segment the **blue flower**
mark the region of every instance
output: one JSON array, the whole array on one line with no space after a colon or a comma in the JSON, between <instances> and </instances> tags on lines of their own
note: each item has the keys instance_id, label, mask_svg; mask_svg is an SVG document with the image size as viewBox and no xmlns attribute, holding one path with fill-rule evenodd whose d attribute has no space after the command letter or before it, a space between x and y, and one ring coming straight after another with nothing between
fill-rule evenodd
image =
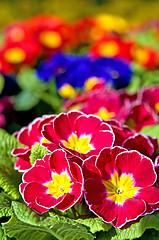
<instances>
[{"instance_id":1,"label":"blue flower","mask_svg":"<svg viewBox=\"0 0 159 240\"><path fill-rule=\"evenodd\" d=\"M48 61L43 62L37 70L36 73L39 78L45 81L48 81L55 78L57 87L58 90L62 88L63 86L68 87L63 91L67 91L67 96L69 95L69 91L83 90L86 86L86 82L90 80L97 82L102 80L106 84L110 84L117 88L121 88L127 86L131 78L132 74L131 68L127 64L120 60L116 60L111 58L106 58L104 57L93 60L87 55L80 55L82 56L71 54L58 54L54 56ZM70 95L74 97L74 93ZM93 82L90 83L93 84Z\"/></svg>"},{"instance_id":2,"label":"blue flower","mask_svg":"<svg viewBox=\"0 0 159 240\"><path fill-rule=\"evenodd\" d=\"M124 61L111 58L108 58L104 57L96 60L96 64L97 63L101 65L106 68L106 69L109 73L111 75L112 81L116 89L123 88L127 87L131 79L133 73L132 72L131 66L124 62Z\"/></svg>"}]
</instances>

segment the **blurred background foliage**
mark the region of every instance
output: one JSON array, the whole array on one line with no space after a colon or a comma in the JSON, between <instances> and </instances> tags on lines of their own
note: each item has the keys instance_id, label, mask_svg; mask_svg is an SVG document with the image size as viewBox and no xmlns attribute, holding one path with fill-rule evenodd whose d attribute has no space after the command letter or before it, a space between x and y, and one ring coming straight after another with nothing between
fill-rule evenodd
<instances>
[{"instance_id":1,"label":"blurred background foliage","mask_svg":"<svg viewBox=\"0 0 159 240\"><path fill-rule=\"evenodd\" d=\"M107 13L119 15L123 17L131 23L133 24L139 22L143 22L146 20L154 18L159 18L159 0L60 0L0 0L0 28L16 20L26 19L36 14L42 13L61 16L66 20L72 21L85 16L89 16L100 13Z\"/></svg>"}]
</instances>

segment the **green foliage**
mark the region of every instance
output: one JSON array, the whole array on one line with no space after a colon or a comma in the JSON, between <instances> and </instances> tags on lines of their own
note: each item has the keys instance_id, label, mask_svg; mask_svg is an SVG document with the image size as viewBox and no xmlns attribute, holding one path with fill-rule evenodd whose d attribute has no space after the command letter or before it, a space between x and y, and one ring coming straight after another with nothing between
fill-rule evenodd
<instances>
[{"instance_id":1,"label":"green foliage","mask_svg":"<svg viewBox=\"0 0 159 240\"><path fill-rule=\"evenodd\" d=\"M95 233L99 231L108 231L112 226L113 225L104 223L102 219L97 217L96 218L80 219L80 218L76 220L76 222L80 223L90 228L90 231L93 233Z\"/></svg>"},{"instance_id":2,"label":"green foliage","mask_svg":"<svg viewBox=\"0 0 159 240\"><path fill-rule=\"evenodd\" d=\"M0 154L1 152L0 157L0 163L6 166L11 167L13 166L13 163L15 163L16 159L17 158L11 155L11 151L15 148L20 147L24 147L24 145L23 145L18 142L17 138L16 138L12 135L11 135L4 130L5 129L0 129Z\"/></svg>"},{"instance_id":3,"label":"green foliage","mask_svg":"<svg viewBox=\"0 0 159 240\"><path fill-rule=\"evenodd\" d=\"M0 239L3 240L8 240L8 238L4 233L4 229L3 231L2 227L0 227Z\"/></svg>"},{"instance_id":4,"label":"green foliage","mask_svg":"<svg viewBox=\"0 0 159 240\"><path fill-rule=\"evenodd\" d=\"M5 80L4 82L4 78L1 74L0 77L0 95L2 91L4 86Z\"/></svg>"},{"instance_id":5,"label":"green foliage","mask_svg":"<svg viewBox=\"0 0 159 240\"><path fill-rule=\"evenodd\" d=\"M19 185L21 182L21 174L17 172L10 168L6 167L2 165L0 165L0 186L4 191L5 192L14 199L19 199L20 197L19 190Z\"/></svg>"},{"instance_id":6,"label":"green foliage","mask_svg":"<svg viewBox=\"0 0 159 240\"><path fill-rule=\"evenodd\" d=\"M148 126L147 126L143 128L141 128L143 129L139 132L143 134L150 135L151 137L155 137L158 138L159 141L159 124L156 125Z\"/></svg>"},{"instance_id":7,"label":"green foliage","mask_svg":"<svg viewBox=\"0 0 159 240\"><path fill-rule=\"evenodd\" d=\"M16 96L14 96L14 100L16 108L16 110L28 110L38 104L40 100L41 100L46 103L52 107L54 112L60 112L62 102L58 94L57 93L56 85L54 80L48 82L44 82L36 77L35 71L32 69L27 69L22 71L18 74L17 79L18 84L22 90L23 91Z\"/></svg>"},{"instance_id":8,"label":"green foliage","mask_svg":"<svg viewBox=\"0 0 159 240\"><path fill-rule=\"evenodd\" d=\"M144 234L141 236L141 240L158 240L159 238L159 232L155 230L151 229L150 230L146 230Z\"/></svg>"},{"instance_id":9,"label":"green foliage","mask_svg":"<svg viewBox=\"0 0 159 240\"><path fill-rule=\"evenodd\" d=\"M5 231L5 234L10 237L14 237L18 240L28 240L32 239L37 240L54 240L52 239L67 240L73 239L76 240L93 240L94 236L88 232L86 228L81 225L77 224L72 224L59 222L58 219L54 222L50 222L50 221L46 224L47 221L44 221L43 217L41 217L34 212L23 204L17 202L13 202L12 204L14 213L11 218L7 223L2 224Z\"/></svg>"},{"instance_id":10,"label":"green foliage","mask_svg":"<svg viewBox=\"0 0 159 240\"><path fill-rule=\"evenodd\" d=\"M141 65L134 63L132 65L133 75L131 80L130 83L126 89L129 93L134 93L138 92L141 87L146 87L150 86L157 85L159 84L159 70L148 70L141 66Z\"/></svg>"},{"instance_id":11,"label":"green foliage","mask_svg":"<svg viewBox=\"0 0 159 240\"><path fill-rule=\"evenodd\" d=\"M12 212L11 207L11 198L5 194L2 190L0 193L0 218L2 217L6 217L11 216Z\"/></svg>"},{"instance_id":12,"label":"green foliage","mask_svg":"<svg viewBox=\"0 0 159 240\"><path fill-rule=\"evenodd\" d=\"M151 215L147 215L143 217L136 223L132 224L129 226L125 227L122 229L115 228L111 228L108 232L108 233L109 234L105 233L105 239L108 240L120 240L135 239L141 237L144 232L148 229L154 229L158 231L159 231L159 213L155 212L157 213ZM102 235L103 236L104 236L103 232Z\"/></svg>"},{"instance_id":13,"label":"green foliage","mask_svg":"<svg viewBox=\"0 0 159 240\"><path fill-rule=\"evenodd\" d=\"M36 106L39 102L40 101L39 97L38 97L30 91L23 90L23 91L20 92L20 93L13 97L14 103L14 107L16 111L26 111L31 109Z\"/></svg>"},{"instance_id":14,"label":"green foliage","mask_svg":"<svg viewBox=\"0 0 159 240\"><path fill-rule=\"evenodd\" d=\"M41 146L41 144L39 143L37 143L33 145L31 149L30 161L32 165L34 164L37 159L43 159L43 158L46 154L50 153L45 147Z\"/></svg>"}]
</instances>

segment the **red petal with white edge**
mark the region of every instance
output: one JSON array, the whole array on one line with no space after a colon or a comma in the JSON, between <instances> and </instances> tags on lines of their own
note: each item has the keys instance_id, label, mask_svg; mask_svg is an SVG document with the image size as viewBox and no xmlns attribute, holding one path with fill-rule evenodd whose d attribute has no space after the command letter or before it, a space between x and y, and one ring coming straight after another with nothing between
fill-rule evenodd
<instances>
[{"instance_id":1,"label":"red petal with white edge","mask_svg":"<svg viewBox=\"0 0 159 240\"><path fill-rule=\"evenodd\" d=\"M49 208L53 208L54 207L63 200L64 196L65 195L59 196L61 197L55 198L53 195L49 194L44 194L46 195L42 195L36 198L36 200L37 204L43 207Z\"/></svg>"},{"instance_id":2,"label":"red petal with white edge","mask_svg":"<svg viewBox=\"0 0 159 240\"><path fill-rule=\"evenodd\" d=\"M71 187L71 189L70 193L66 194L63 200L60 204L57 205L57 209L63 211L64 211L71 207L75 204L76 204L79 199L82 195L83 193L82 188L82 184L78 183L74 183Z\"/></svg>"},{"instance_id":3,"label":"red petal with white edge","mask_svg":"<svg viewBox=\"0 0 159 240\"><path fill-rule=\"evenodd\" d=\"M44 138L45 138L51 142L53 142L57 144L58 144L61 139L62 138L59 138L56 134L54 129L53 122L49 123L51 124L46 124L43 128L42 135L43 133Z\"/></svg>"},{"instance_id":4,"label":"red petal with white edge","mask_svg":"<svg viewBox=\"0 0 159 240\"><path fill-rule=\"evenodd\" d=\"M135 136L132 136L128 138L124 141L122 146L128 149L129 150L136 150L145 155L149 157L154 153L154 147L152 143L151 142L148 137L140 134L136 134Z\"/></svg>"},{"instance_id":5,"label":"red petal with white edge","mask_svg":"<svg viewBox=\"0 0 159 240\"><path fill-rule=\"evenodd\" d=\"M15 169L19 171L23 171L22 172L27 170L31 168L32 166L29 160L29 157L28 160L25 159L21 157L18 157L16 162L14 166L14 170Z\"/></svg>"},{"instance_id":6,"label":"red petal with white edge","mask_svg":"<svg viewBox=\"0 0 159 240\"><path fill-rule=\"evenodd\" d=\"M100 125L102 122L103 121L99 118L93 115L83 115L79 117L78 118L75 123L75 128L77 131L77 136L79 137L83 135L92 135L93 132L99 131L98 129Z\"/></svg>"},{"instance_id":7,"label":"red petal with white edge","mask_svg":"<svg viewBox=\"0 0 159 240\"><path fill-rule=\"evenodd\" d=\"M67 171L68 172L70 173L70 169L68 159L66 157L66 152L65 152L62 150L55 150L50 156L50 165L51 169L55 171L59 174L61 174Z\"/></svg>"},{"instance_id":8,"label":"red petal with white edge","mask_svg":"<svg viewBox=\"0 0 159 240\"><path fill-rule=\"evenodd\" d=\"M19 191L23 194L24 189L27 184L28 183L21 183L19 186Z\"/></svg>"},{"instance_id":9,"label":"red petal with white edge","mask_svg":"<svg viewBox=\"0 0 159 240\"><path fill-rule=\"evenodd\" d=\"M84 177L84 179L91 178L99 178L101 174L100 173L96 166L95 165L95 161L97 157L96 156L92 156L90 157L84 161L82 166Z\"/></svg>"},{"instance_id":10,"label":"red petal with white edge","mask_svg":"<svg viewBox=\"0 0 159 240\"><path fill-rule=\"evenodd\" d=\"M25 128L22 128L19 132L18 136L17 136L20 143L21 143L30 147L34 144L35 144L35 141L31 138L29 134L28 127L23 127Z\"/></svg>"},{"instance_id":11,"label":"red petal with white edge","mask_svg":"<svg viewBox=\"0 0 159 240\"><path fill-rule=\"evenodd\" d=\"M39 214L41 214L48 211L49 210L51 209L47 208L46 208L39 205L35 202L32 202L27 205Z\"/></svg>"},{"instance_id":12,"label":"red petal with white edge","mask_svg":"<svg viewBox=\"0 0 159 240\"><path fill-rule=\"evenodd\" d=\"M91 206L90 205L90 210L94 212L97 216L101 217L104 221L109 223L110 222L111 222L116 218L117 214L117 205L112 201L105 198L102 199L102 200Z\"/></svg>"},{"instance_id":13,"label":"red petal with white edge","mask_svg":"<svg viewBox=\"0 0 159 240\"><path fill-rule=\"evenodd\" d=\"M99 127L99 130L104 130L113 131L110 125L104 122L102 122Z\"/></svg>"},{"instance_id":14,"label":"red petal with white edge","mask_svg":"<svg viewBox=\"0 0 159 240\"><path fill-rule=\"evenodd\" d=\"M40 131L39 130L39 126L41 122L43 119L41 118L36 118L32 123L28 125L29 133L29 134L33 141L34 140L36 142L40 142L40 141L42 137L42 135Z\"/></svg>"},{"instance_id":15,"label":"red petal with white edge","mask_svg":"<svg viewBox=\"0 0 159 240\"><path fill-rule=\"evenodd\" d=\"M83 179L84 181L83 177L82 170L80 166L76 163L74 162L70 162L70 168L72 175L78 182L83 183Z\"/></svg>"},{"instance_id":16,"label":"red petal with white edge","mask_svg":"<svg viewBox=\"0 0 159 240\"><path fill-rule=\"evenodd\" d=\"M24 190L23 193L24 200L28 203L33 202L38 196L42 196L42 195L46 194L47 190L48 189L39 183L33 182L32 182L30 183L29 183L26 185Z\"/></svg>"},{"instance_id":17,"label":"red petal with white edge","mask_svg":"<svg viewBox=\"0 0 159 240\"><path fill-rule=\"evenodd\" d=\"M107 194L105 186L104 186L100 180L101 179L94 179L90 178L88 179L84 182L85 198L88 205L92 205L98 203L96 202L102 201L103 198L106 198Z\"/></svg>"},{"instance_id":18,"label":"red petal with white edge","mask_svg":"<svg viewBox=\"0 0 159 240\"><path fill-rule=\"evenodd\" d=\"M109 148L105 148L102 150L101 151L96 160L96 166L100 171L104 179L109 178L110 174L112 174L114 172L115 168L115 160L117 155L122 152L126 151L127 150L120 147L116 146L118 147Z\"/></svg>"},{"instance_id":19,"label":"red petal with white edge","mask_svg":"<svg viewBox=\"0 0 159 240\"><path fill-rule=\"evenodd\" d=\"M152 187L142 188L139 190L138 189L136 196L135 194L135 198L143 199L145 201L150 204L155 204L159 202L159 188L158 188L154 186L150 186Z\"/></svg>"},{"instance_id":20,"label":"red petal with white edge","mask_svg":"<svg viewBox=\"0 0 159 240\"><path fill-rule=\"evenodd\" d=\"M134 186L141 187L146 187L152 185L156 181L156 177L157 177L155 172L153 162L147 157L143 155L136 151L131 151L129 152L124 152L118 155L116 160L116 164L119 169L120 169L123 175L123 173L128 174L132 174L133 176L134 182Z\"/></svg>"},{"instance_id":21,"label":"red petal with white edge","mask_svg":"<svg viewBox=\"0 0 159 240\"><path fill-rule=\"evenodd\" d=\"M52 181L52 179L50 171L46 168L42 166L34 166L25 173L24 173L23 177L23 181L28 182L35 182L39 183L44 184L50 181Z\"/></svg>"},{"instance_id":22,"label":"red petal with white edge","mask_svg":"<svg viewBox=\"0 0 159 240\"><path fill-rule=\"evenodd\" d=\"M119 228L126 224L128 221L135 220L145 212L146 208L146 204L143 200L137 199L131 199L133 198L125 200L123 204L122 205L118 205L117 213L117 217L113 223L112 223L115 227Z\"/></svg>"},{"instance_id":23,"label":"red petal with white edge","mask_svg":"<svg viewBox=\"0 0 159 240\"><path fill-rule=\"evenodd\" d=\"M115 137L113 133L109 131L102 131L94 133L92 135L92 140L91 138L90 144L92 144L94 148L94 149L99 151L104 148L107 147L112 147L112 146L114 142Z\"/></svg>"},{"instance_id":24,"label":"red petal with white edge","mask_svg":"<svg viewBox=\"0 0 159 240\"><path fill-rule=\"evenodd\" d=\"M61 113L60 115L55 118L54 122L54 126L56 134L62 139L67 141L70 135L73 135L71 134L75 131L74 129L74 125L76 120L79 115L82 115L82 113L78 112L70 112L66 114L65 113Z\"/></svg>"},{"instance_id":25,"label":"red petal with white edge","mask_svg":"<svg viewBox=\"0 0 159 240\"><path fill-rule=\"evenodd\" d=\"M15 156L23 155L27 153L29 150L31 152L30 148L16 148L12 150L11 154Z\"/></svg>"}]
</instances>

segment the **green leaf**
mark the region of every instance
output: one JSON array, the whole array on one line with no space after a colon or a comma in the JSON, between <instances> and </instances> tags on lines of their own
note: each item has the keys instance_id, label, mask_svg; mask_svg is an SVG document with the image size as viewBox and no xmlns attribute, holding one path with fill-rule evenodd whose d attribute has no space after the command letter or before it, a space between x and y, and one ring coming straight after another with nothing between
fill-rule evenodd
<instances>
[{"instance_id":1,"label":"green leaf","mask_svg":"<svg viewBox=\"0 0 159 240\"><path fill-rule=\"evenodd\" d=\"M36 77L35 72L33 69L27 68L25 71L24 69L18 74L17 79L18 85L20 86L22 90L25 90L33 92L34 90L36 91L42 89L44 90L45 88L45 83L42 81L41 81Z\"/></svg>"},{"instance_id":2,"label":"green leaf","mask_svg":"<svg viewBox=\"0 0 159 240\"><path fill-rule=\"evenodd\" d=\"M2 91L5 83L4 78L1 74L0 77L0 95Z\"/></svg>"},{"instance_id":3,"label":"green leaf","mask_svg":"<svg viewBox=\"0 0 159 240\"><path fill-rule=\"evenodd\" d=\"M131 80L131 81L126 89L128 93L132 94L137 92L141 85L141 78L139 76L133 75L132 79Z\"/></svg>"},{"instance_id":4,"label":"green leaf","mask_svg":"<svg viewBox=\"0 0 159 240\"><path fill-rule=\"evenodd\" d=\"M144 234L141 236L141 240L158 240L159 238L159 231L158 231L151 229L150 230L146 230Z\"/></svg>"},{"instance_id":5,"label":"green leaf","mask_svg":"<svg viewBox=\"0 0 159 240\"><path fill-rule=\"evenodd\" d=\"M105 233L106 239L111 240L125 240L129 239L129 240L138 238L142 236L144 232L148 229L154 229L158 231L159 231L159 214L157 211L155 214L147 215L143 217L137 222L133 224L129 223L130 224L132 224L128 227L123 229L113 228L111 228L108 232L108 236L106 232L106 235ZM110 236L109 238L107 237Z\"/></svg>"},{"instance_id":6,"label":"green leaf","mask_svg":"<svg viewBox=\"0 0 159 240\"><path fill-rule=\"evenodd\" d=\"M17 215L13 215L11 219L6 223L2 224L5 231L6 235L10 237L14 237L18 240L28 240L32 239L37 240L51 240L55 239L62 240L68 240L72 239L77 240L93 240L94 236L89 233L86 229L81 227L81 226L69 224L67 223L59 223L52 226L48 227L37 225L32 225L28 223L19 220L16 216Z\"/></svg>"},{"instance_id":7,"label":"green leaf","mask_svg":"<svg viewBox=\"0 0 159 240\"><path fill-rule=\"evenodd\" d=\"M97 217L98 218L94 218L82 219L80 218L76 220L75 221L84 225L90 228L90 231L93 233L95 233L99 231L107 231L113 226L110 224L104 223L102 219Z\"/></svg>"},{"instance_id":8,"label":"green leaf","mask_svg":"<svg viewBox=\"0 0 159 240\"><path fill-rule=\"evenodd\" d=\"M16 138L12 135L11 135L4 130L5 129L0 129L0 154L1 152L0 157L0 163L4 165L9 167L13 167L13 163L15 163L16 159L17 158L11 155L11 151L15 148L20 147L24 147L24 145L20 144L17 139L18 138Z\"/></svg>"},{"instance_id":9,"label":"green leaf","mask_svg":"<svg viewBox=\"0 0 159 240\"><path fill-rule=\"evenodd\" d=\"M12 212L11 207L11 198L5 194L2 190L0 193L0 218L2 217L6 217L11 216Z\"/></svg>"},{"instance_id":10,"label":"green leaf","mask_svg":"<svg viewBox=\"0 0 159 240\"><path fill-rule=\"evenodd\" d=\"M32 225L36 225L40 224L40 219L42 218L43 221L43 217L41 217L41 216L37 214L28 207L23 203L17 202L18 201L13 201L12 203L12 207L15 214L17 218L21 221Z\"/></svg>"},{"instance_id":11,"label":"green leaf","mask_svg":"<svg viewBox=\"0 0 159 240\"><path fill-rule=\"evenodd\" d=\"M37 159L43 159L43 158L45 155L50 153L45 147L41 146L41 144L39 143L37 143L33 145L31 149L30 160L31 164L33 165Z\"/></svg>"},{"instance_id":12,"label":"green leaf","mask_svg":"<svg viewBox=\"0 0 159 240\"><path fill-rule=\"evenodd\" d=\"M159 124L156 125L148 126L147 126L141 129L140 133L144 134L149 135L152 137L154 137L158 138L159 141Z\"/></svg>"},{"instance_id":13,"label":"green leaf","mask_svg":"<svg viewBox=\"0 0 159 240\"><path fill-rule=\"evenodd\" d=\"M10 237L14 237L18 240L28 240L32 239L37 240L49 240L53 239L66 240L74 239L75 240L93 240L94 236L88 232L86 228L70 219L70 222L67 218L63 217L60 217L56 215L53 217L47 217L41 216L37 214L24 204L19 202L13 201L12 206L14 213L11 218L7 223L2 224L6 234Z\"/></svg>"},{"instance_id":14,"label":"green leaf","mask_svg":"<svg viewBox=\"0 0 159 240\"><path fill-rule=\"evenodd\" d=\"M21 174L18 172L13 170L13 169L6 167L5 167L2 165L0 165L0 186L4 191L5 192L9 195L14 199L20 199L19 186L19 185L21 182Z\"/></svg>"},{"instance_id":15,"label":"green leaf","mask_svg":"<svg viewBox=\"0 0 159 240\"><path fill-rule=\"evenodd\" d=\"M0 229L0 239L3 240L8 240L8 238L5 234L3 229L2 228L1 226Z\"/></svg>"},{"instance_id":16,"label":"green leaf","mask_svg":"<svg viewBox=\"0 0 159 240\"><path fill-rule=\"evenodd\" d=\"M14 107L16 111L27 111L31 109L36 106L39 102L40 101L39 97L35 94L33 94L33 92L25 90L22 91L18 94L12 97L14 102Z\"/></svg>"}]
</instances>

